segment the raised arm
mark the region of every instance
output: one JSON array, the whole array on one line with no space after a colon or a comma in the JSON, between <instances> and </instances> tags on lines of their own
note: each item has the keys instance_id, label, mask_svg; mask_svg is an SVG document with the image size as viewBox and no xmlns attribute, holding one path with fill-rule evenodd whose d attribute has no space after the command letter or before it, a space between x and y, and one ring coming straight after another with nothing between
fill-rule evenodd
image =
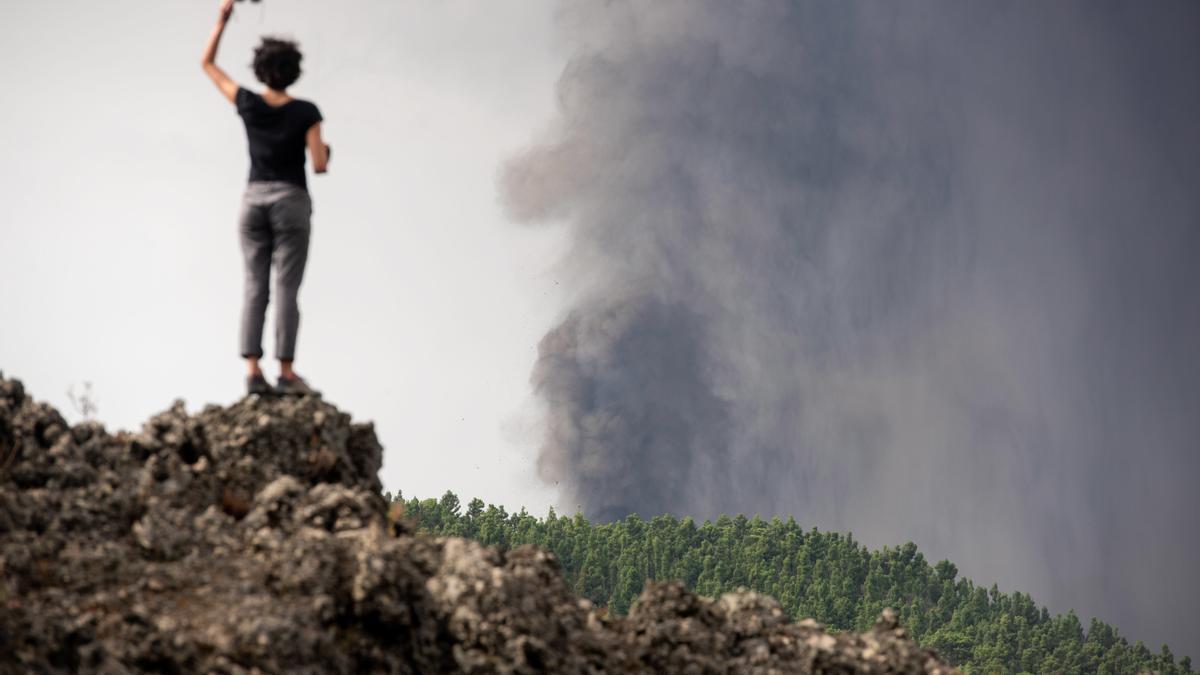
<instances>
[{"instance_id":1,"label":"raised arm","mask_svg":"<svg viewBox=\"0 0 1200 675\"><path fill-rule=\"evenodd\" d=\"M238 85L219 67L215 63L216 56L220 41L228 21L233 12L234 0L221 0L220 13L216 24L206 44L202 60L202 66L207 75L211 78L224 96L231 102L235 101Z\"/></svg>"},{"instance_id":2,"label":"raised arm","mask_svg":"<svg viewBox=\"0 0 1200 675\"><path fill-rule=\"evenodd\" d=\"M310 127L306 134L306 144L312 157L314 172L318 174L326 173L331 152L330 148L323 140L321 133L321 124L318 122Z\"/></svg>"}]
</instances>

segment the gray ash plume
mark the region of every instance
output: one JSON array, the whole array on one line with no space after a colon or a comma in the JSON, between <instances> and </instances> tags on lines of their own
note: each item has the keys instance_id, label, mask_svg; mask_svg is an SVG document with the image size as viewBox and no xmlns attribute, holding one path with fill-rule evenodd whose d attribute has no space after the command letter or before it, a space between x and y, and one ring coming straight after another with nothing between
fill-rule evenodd
<instances>
[{"instance_id":1,"label":"gray ash plume","mask_svg":"<svg viewBox=\"0 0 1200 675\"><path fill-rule=\"evenodd\" d=\"M502 171L502 192L515 220L562 222L573 238L561 272L574 297L568 316L542 341L532 381L547 410L539 470L593 517L671 513L707 517L724 512L792 514L807 524L853 532L874 545L913 539L932 555L960 560L968 576L1030 591L1050 604L1115 621L1137 635L1171 635L1176 649L1196 651L1199 549L1192 496L1200 462L1200 361L1193 352L1200 339L1200 124L1200 7L1194 3L1037 2L972 4L666 0L651 3L595 0L562 4L557 21L570 58L558 85L559 119Z\"/></svg>"}]
</instances>

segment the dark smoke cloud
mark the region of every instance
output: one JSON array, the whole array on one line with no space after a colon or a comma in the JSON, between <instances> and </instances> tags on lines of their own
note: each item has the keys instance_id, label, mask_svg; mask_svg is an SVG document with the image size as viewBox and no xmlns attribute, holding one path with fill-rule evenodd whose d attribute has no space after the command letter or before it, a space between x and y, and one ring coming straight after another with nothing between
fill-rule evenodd
<instances>
[{"instance_id":1,"label":"dark smoke cloud","mask_svg":"<svg viewBox=\"0 0 1200 675\"><path fill-rule=\"evenodd\" d=\"M953 559L976 580L1031 592L1052 607L1110 620L1135 639L1170 642L1177 651L1200 652L1196 484L1200 447L1200 2L879 3L694 0L580 0L564 4L558 21L571 58L559 83L560 119L539 143L509 163L502 177L505 200L516 219L564 222L573 236L562 274L576 296L568 317L542 341L532 381L548 412L539 470L595 518L666 512L705 518L723 512L794 514L802 523L852 532L872 545L914 540L932 557Z\"/></svg>"}]
</instances>

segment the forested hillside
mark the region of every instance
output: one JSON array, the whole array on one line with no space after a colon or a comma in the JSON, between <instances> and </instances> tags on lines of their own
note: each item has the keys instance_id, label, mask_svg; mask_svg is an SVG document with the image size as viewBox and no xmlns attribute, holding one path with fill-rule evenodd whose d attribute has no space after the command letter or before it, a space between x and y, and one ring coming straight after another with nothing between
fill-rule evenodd
<instances>
[{"instance_id":1,"label":"forested hillside","mask_svg":"<svg viewBox=\"0 0 1200 675\"><path fill-rule=\"evenodd\" d=\"M866 630L885 606L898 610L901 621L922 645L933 647L953 663L970 672L1049 673L1192 673L1190 657L1176 659L1166 646L1153 653L1139 641L1132 645L1110 625L1092 618L1085 630L1075 613L1053 616L1026 594L982 587L958 576L956 567L946 560L931 565L912 543L872 552L849 536L803 529L793 520L720 516L714 523L660 516L647 521L635 516L610 524L592 524L580 515L560 517L552 511L544 519L471 500L466 507L449 491L440 500L389 498L404 503L405 514L430 534L466 537L504 546L532 544L552 551L559 559L568 583L577 593L624 615L647 580L678 580L707 597L743 586L776 597L794 620L810 616L837 630Z\"/></svg>"}]
</instances>

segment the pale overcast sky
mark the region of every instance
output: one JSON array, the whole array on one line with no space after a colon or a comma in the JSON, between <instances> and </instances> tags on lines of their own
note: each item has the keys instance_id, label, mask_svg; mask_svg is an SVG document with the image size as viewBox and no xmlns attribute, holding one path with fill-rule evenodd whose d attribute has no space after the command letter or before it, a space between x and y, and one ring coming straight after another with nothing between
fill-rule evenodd
<instances>
[{"instance_id":1,"label":"pale overcast sky","mask_svg":"<svg viewBox=\"0 0 1200 675\"><path fill-rule=\"evenodd\" d=\"M328 2L267 0L261 4L239 3L217 60L239 83L261 91L249 67L253 47L264 33L292 36L302 44L305 74L291 92L318 103L334 153L329 175L309 178L314 205L312 248L302 292L297 367L332 402L361 420L373 420L386 451L382 478L387 489L438 497L445 490L542 513L556 498L535 476L536 442L529 377L538 341L563 310L552 267L564 233L508 223L498 207L496 177L500 162L533 139L553 116L554 84L565 58L552 42L550 4L542 0L500 4L453 0ZM0 2L1 87L0 164L0 369L76 420L66 391L90 380L108 429L135 429L178 396L194 411L207 403L232 403L245 391L236 338L243 276L235 221L248 166L242 122L200 69L201 50L218 13L216 0L142 0L30 2ZM271 323L264 347L272 357Z\"/></svg>"},{"instance_id":2,"label":"pale overcast sky","mask_svg":"<svg viewBox=\"0 0 1200 675\"><path fill-rule=\"evenodd\" d=\"M771 5L678 2L570 3L559 31L579 54L604 54L614 69L577 69L565 88L567 144L554 145L555 85L569 52L556 41L551 0L267 0L239 4L217 60L238 82L261 91L248 66L260 35L292 36L302 44L305 74L292 92L319 105L334 152L330 175L311 178L314 237L301 300L297 369L356 420L372 420L385 447L384 486L432 498L447 490L543 515L549 506L574 511L567 484L616 516L628 511L793 513L806 525L852 532L870 546L916 540L930 560L949 557L980 584L1031 592L1038 601L1119 622L1123 633L1193 653L1195 584L1179 583L1196 560L1194 501L1184 501L1195 474L1195 304L1186 302L1194 280L1195 165L1194 12L1184 3L1054 3L906 4L894 14L832 11L775 30ZM66 391L90 380L108 429L132 429L179 397L192 409L239 400L245 388L237 338L243 276L236 221L249 166L241 120L199 68L203 44L217 16L218 0L0 1L0 369L77 421ZM608 428L551 446L549 467L565 477L562 493L537 478L538 408L529 385L539 339L564 325L560 364L542 371L568 434L611 418ZM539 139L550 144L514 166L528 214L577 211L571 224L516 225L499 209L500 165ZM659 397L689 415L687 425L664 425L640 403ZM897 247L884 225L912 214L932 214ZM686 365L665 379L647 365L681 344ZM798 203L820 221L788 228ZM783 251L831 252L800 265ZM809 54L810 71L793 73L788 59ZM876 77L846 88L829 75ZM574 306L584 329L562 319Z\"/></svg>"}]
</instances>

